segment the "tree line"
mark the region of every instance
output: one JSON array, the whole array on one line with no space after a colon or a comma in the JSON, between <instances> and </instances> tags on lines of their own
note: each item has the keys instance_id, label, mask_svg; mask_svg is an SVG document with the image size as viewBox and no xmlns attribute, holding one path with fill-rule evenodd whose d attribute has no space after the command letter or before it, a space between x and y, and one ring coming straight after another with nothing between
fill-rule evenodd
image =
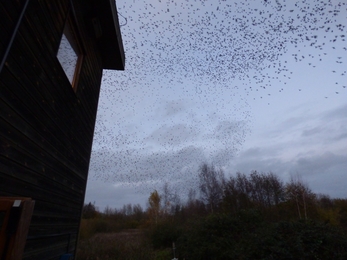
<instances>
[{"instance_id":1,"label":"tree line","mask_svg":"<svg viewBox=\"0 0 347 260\"><path fill-rule=\"evenodd\" d=\"M177 257L188 259L326 259L333 257L337 259L347 259L347 199L341 198L331 198L327 195L316 194L298 177L292 177L289 182L285 183L274 173L265 173L254 171L249 174L239 173L227 178L222 170L204 162L199 169L199 185L197 190L191 189L188 193L188 198L184 201L175 190L166 182L159 192L155 190L150 193L146 210L138 204L129 204L120 209L106 208L102 213L91 203L85 205L83 211L83 219L100 220L98 226L89 235L99 232L115 232L126 229L138 229L143 231L148 242L153 250L164 250L168 254L163 259L171 254L172 243L175 243Z\"/></svg>"},{"instance_id":2,"label":"tree line","mask_svg":"<svg viewBox=\"0 0 347 260\"><path fill-rule=\"evenodd\" d=\"M226 178L222 170L207 164L202 164L199 170L199 190L189 190L188 199L184 204L177 193L170 190L169 185L166 183L160 194L155 190L150 194L147 213L155 212L156 219L160 216L164 217L168 215L178 215L184 212L189 215L196 213L202 216L215 213L224 213L235 214L241 210L254 209L258 210L270 220L274 221L279 220L315 219L323 221L346 228L347 220L347 208L346 199L331 198L327 195L321 194L315 194L309 187L299 176L292 176L289 182L285 183L275 174L271 172L265 173L254 171L248 175L238 172L236 175Z\"/></svg>"}]
</instances>

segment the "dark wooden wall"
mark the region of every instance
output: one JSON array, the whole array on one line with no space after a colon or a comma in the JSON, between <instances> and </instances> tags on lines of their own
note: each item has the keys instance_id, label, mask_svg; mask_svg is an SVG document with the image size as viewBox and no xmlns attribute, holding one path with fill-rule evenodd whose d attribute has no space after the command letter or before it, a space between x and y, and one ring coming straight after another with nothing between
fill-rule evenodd
<instances>
[{"instance_id":1,"label":"dark wooden wall","mask_svg":"<svg viewBox=\"0 0 347 260\"><path fill-rule=\"evenodd\" d=\"M94 39L84 19L87 11L83 0L72 0L85 53L76 93L72 88L56 56L70 4L70 0L30 0L0 75L0 196L10 196L31 197L36 202L24 254L24 259L58 259L62 253L74 253L86 185L102 72L101 59ZM25 0L8 0L0 2L0 60L3 57L21 12L25 4Z\"/></svg>"}]
</instances>

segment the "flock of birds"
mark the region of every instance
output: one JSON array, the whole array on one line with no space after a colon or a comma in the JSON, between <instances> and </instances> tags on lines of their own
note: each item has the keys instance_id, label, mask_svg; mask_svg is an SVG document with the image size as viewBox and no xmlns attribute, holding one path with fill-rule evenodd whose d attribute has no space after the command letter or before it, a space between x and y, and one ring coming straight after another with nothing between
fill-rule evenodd
<instances>
[{"instance_id":1,"label":"flock of birds","mask_svg":"<svg viewBox=\"0 0 347 260\"><path fill-rule=\"evenodd\" d=\"M198 183L197 170L200 164L205 161L225 166L240 149L251 129L252 119L248 95L255 99L265 98L274 91L283 92L292 87L290 83L293 73L291 63L306 63L311 69L333 58L336 65L331 73L335 80L331 85L331 95L341 94L346 95L346 42L347 2L331 0L302 0L298 1L280 0L158 0L154 1L118 0L117 5L126 59L125 72L112 72L106 71L104 75L90 169L91 177L110 182L132 185L140 191L148 192L167 182L184 192ZM226 108L226 104L233 105L233 112ZM299 95L303 86L296 86Z\"/></svg>"}]
</instances>

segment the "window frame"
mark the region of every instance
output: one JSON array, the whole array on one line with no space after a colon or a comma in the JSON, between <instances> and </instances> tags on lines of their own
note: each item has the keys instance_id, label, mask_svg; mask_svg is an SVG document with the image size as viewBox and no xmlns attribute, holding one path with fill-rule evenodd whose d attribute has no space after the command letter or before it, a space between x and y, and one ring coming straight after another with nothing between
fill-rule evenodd
<instances>
[{"instance_id":1,"label":"window frame","mask_svg":"<svg viewBox=\"0 0 347 260\"><path fill-rule=\"evenodd\" d=\"M75 93L77 92L81 70L85 54L84 48L82 42L79 32L79 27L76 21L76 16L72 4L70 3L71 7L68 11L61 34L60 40L56 54L56 56L62 69L70 84ZM71 47L75 53L77 57L76 64L74 68L73 77L71 83L58 57L58 54L62 41L64 34Z\"/></svg>"}]
</instances>

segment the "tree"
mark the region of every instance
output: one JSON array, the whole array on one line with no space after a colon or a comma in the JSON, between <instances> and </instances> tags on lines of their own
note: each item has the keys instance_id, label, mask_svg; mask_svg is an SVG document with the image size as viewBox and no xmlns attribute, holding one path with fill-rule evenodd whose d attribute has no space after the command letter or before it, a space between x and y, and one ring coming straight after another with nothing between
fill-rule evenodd
<instances>
[{"instance_id":1,"label":"tree","mask_svg":"<svg viewBox=\"0 0 347 260\"><path fill-rule=\"evenodd\" d=\"M163 187L163 192L161 196L161 199L163 212L165 215L168 214L171 204L171 192L169 188L169 185L166 181Z\"/></svg>"},{"instance_id":2,"label":"tree","mask_svg":"<svg viewBox=\"0 0 347 260\"><path fill-rule=\"evenodd\" d=\"M309 189L308 185L303 182L299 176L296 177L296 178L292 176L290 183L287 184L285 188L287 200L292 202L295 203L297 210L299 219L302 219L302 215L303 215L306 220L308 217L308 206L314 204L315 198L315 194Z\"/></svg>"},{"instance_id":3,"label":"tree","mask_svg":"<svg viewBox=\"0 0 347 260\"><path fill-rule=\"evenodd\" d=\"M224 190L223 200L224 208L229 212L235 213L242 209L246 209L251 207L252 205L250 191L250 184L246 175L238 172L235 177L231 176L229 180L226 182Z\"/></svg>"},{"instance_id":4,"label":"tree","mask_svg":"<svg viewBox=\"0 0 347 260\"><path fill-rule=\"evenodd\" d=\"M205 163L200 166L199 172L199 186L202 200L203 200L212 213L216 210L222 200L225 181L224 173L221 169L217 170L214 166L210 166Z\"/></svg>"},{"instance_id":5,"label":"tree","mask_svg":"<svg viewBox=\"0 0 347 260\"><path fill-rule=\"evenodd\" d=\"M334 201L334 205L338 208L339 214L339 223L341 227L345 229L346 232L347 230L347 199L335 199Z\"/></svg>"},{"instance_id":6,"label":"tree","mask_svg":"<svg viewBox=\"0 0 347 260\"><path fill-rule=\"evenodd\" d=\"M206 208L204 204L201 200L197 199L196 194L197 196L197 192L195 189L191 188L190 189L188 195L188 199L186 203L182 208L183 216L184 218L191 217L195 218L197 217L201 217L207 214L206 209Z\"/></svg>"},{"instance_id":7,"label":"tree","mask_svg":"<svg viewBox=\"0 0 347 260\"><path fill-rule=\"evenodd\" d=\"M177 190L172 190L167 182L164 183L162 194L160 195L162 206L162 211L164 215L169 215L169 214L173 215L179 212L181 207L181 200L179 195L177 192Z\"/></svg>"},{"instance_id":8,"label":"tree","mask_svg":"<svg viewBox=\"0 0 347 260\"><path fill-rule=\"evenodd\" d=\"M144 213L142 208L140 204L137 204L133 205L133 217L136 221L140 222L142 220L143 216Z\"/></svg>"},{"instance_id":9,"label":"tree","mask_svg":"<svg viewBox=\"0 0 347 260\"><path fill-rule=\"evenodd\" d=\"M150 217L152 221L156 224L158 223L158 221L160 210L160 203L161 199L157 191L158 190L154 190L150 195L148 200L149 206L148 210L149 214Z\"/></svg>"},{"instance_id":10,"label":"tree","mask_svg":"<svg viewBox=\"0 0 347 260\"><path fill-rule=\"evenodd\" d=\"M235 177L231 176L229 180L225 182L224 191L223 204L226 211L234 213L244 209L256 208L262 210L263 212L267 211L272 216L275 211L269 210L270 208L274 209L279 203L284 201L285 196L283 184L275 174L271 173L261 173L254 171L248 176L238 172Z\"/></svg>"},{"instance_id":11,"label":"tree","mask_svg":"<svg viewBox=\"0 0 347 260\"><path fill-rule=\"evenodd\" d=\"M88 204L84 204L82 212L82 218L88 219L93 218L95 218L98 214L98 212L95 206L95 205L90 202Z\"/></svg>"},{"instance_id":12,"label":"tree","mask_svg":"<svg viewBox=\"0 0 347 260\"><path fill-rule=\"evenodd\" d=\"M253 171L249 177L249 182L251 195L253 202L260 206L264 208L268 208L272 206L277 205L284 200L284 188L283 184L275 174L271 173L258 173L257 171Z\"/></svg>"},{"instance_id":13,"label":"tree","mask_svg":"<svg viewBox=\"0 0 347 260\"><path fill-rule=\"evenodd\" d=\"M113 209L107 205L105 209L104 210L104 215L108 217L109 217L115 214L117 212L115 211L117 210Z\"/></svg>"}]
</instances>

